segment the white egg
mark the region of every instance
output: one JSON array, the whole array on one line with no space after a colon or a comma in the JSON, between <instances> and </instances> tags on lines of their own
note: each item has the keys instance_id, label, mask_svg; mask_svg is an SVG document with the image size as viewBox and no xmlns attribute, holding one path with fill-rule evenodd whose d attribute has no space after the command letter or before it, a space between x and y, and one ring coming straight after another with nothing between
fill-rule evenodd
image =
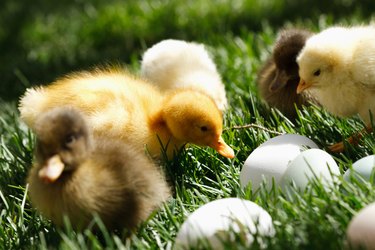
<instances>
[{"instance_id":1,"label":"white egg","mask_svg":"<svg viewBox=\"0 0 375 250\"><path fill-rule=\"evenodd\" d=\"M358 213L350 222L346 232L348 243L352 248L349 249L374 249L375 243L375 203L373 203L360 210Z\"/></svg>"},{"instance_id":2,"label":"white egg","mask_svg":"<svg viewBox=\"0 0 375 250\"><path fill-rule=\"evenodd\" d=\"M309 148L318 148L318 146L311 140L307 137L295 134L285 134L273 138L262 144L251 153L245 162L240 174L240 182L242 187L246 187L250 181L252 184L253 191L257 190L260 186L264 178L269 189L272 184L272 178L278 184L287 167L288 163L292 161L296 157L303 151Z\"/></svg>"},{"instance_id":3,"label":"white egg","mask_svg":"<svg viewBox=\"0 0 375 250\"><path fill-rule=\"evenodd\" d=\"M344 175L344 179L349 181L351 175L359 180L362 178L362 179L366 181L370 181L371 174L375 166L375 155L371 155L363 158L357 161L352 165L352 169L347 170ZM357 177L360 176L361 178Z\"/></svg>"},{"instance_id":4,"label":"white egg","mask_svg":"<svg viewBox=\"0 0 375 250\"><path fill-rule=\"evenodd\" d=\"M175 245L175 249L184 249L198 246L204 242L214 249L223 249L223 241L227 242L235 239L235 235L240 235L241 238L249 247L254 240L254 234L268 236L273 236L275 233L271 217L265 210L253 202L237 198L227 198L223 199L217 200L208 203L199 208L190 215L182 225L177 235Z\"/></svg>"},{"instance_id":5,"label":"white egg","mask_svg":"<svg viewBox=\"0 0 375 250\"><path fill-rule=\"evenodd\" d=\"M334 182L335 176L340 175L339 167L331 155L324 151L319 149L309 149L299 154L288 166L281 180L281 185L284 190L288 190L292 181L293 181L300 190L304 190L311 179L318 178L327 186L329 186Z\"/></svg>"}]
</instances>

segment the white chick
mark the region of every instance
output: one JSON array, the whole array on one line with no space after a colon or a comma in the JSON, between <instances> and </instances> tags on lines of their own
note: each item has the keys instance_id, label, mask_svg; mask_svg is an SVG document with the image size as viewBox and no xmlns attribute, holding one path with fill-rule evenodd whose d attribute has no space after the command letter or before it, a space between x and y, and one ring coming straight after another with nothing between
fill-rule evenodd
<instances>
[{"instance_id":1,"label":"white chick","mask_svg":"<svg viewBox=\"0 0 375 250\"><path fill-rule=\"evenodd\" d=\"M195 43L178 40L169 39L160 42L154 45L144 53L141 66L141 75L158 86L162 91L166 90L184 88L189 88L203 92L212 98L218 107L223 113L227 106L227 99L224 85L218 72L215 64L202 44Z\"/></svg>"},{"instance_id":2,"label":"white chick","mask_svg":"<svg viewBox=\"0 0 375 250\"><path fill-rule=\"evenodd\" d=\"M297 93L301 93L306 90L312 94L323 107L333 114L343 117L348 117L359 114L366 124L370 125L370 112L375 113L375 27L371 26L358 26L354 27L335 27L329 28L313 36L307 40L305 46L297 58L297 62L299 66L300 83L297 88ZM334 151L343 151L342 143L331 148Z\"/></svg>"}]
</instances>

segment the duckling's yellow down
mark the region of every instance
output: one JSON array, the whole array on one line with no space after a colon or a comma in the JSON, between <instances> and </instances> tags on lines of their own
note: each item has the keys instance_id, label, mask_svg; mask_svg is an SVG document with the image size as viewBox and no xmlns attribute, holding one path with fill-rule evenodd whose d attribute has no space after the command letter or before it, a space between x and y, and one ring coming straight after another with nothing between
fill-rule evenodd
<instances>
[{"instance_id":1,"label":"duckling's yellow down","mask_svg":"<svg viewBox=\"0 0 375 250\"><path fill-rule=\"evenodd\" d=\"M146 148L153 157L160 157L162 147L166 148L168 157L172 157L174 150L181 148L184 144L189 143L205 146L210 146L226 157L233 158L234 154L232 149L225 143L221 136L222 132L222 115L211 98L204 94L196 91L186 89L177 91L162 93L155 87L143 80L135 77L122 70L107 69L88 72L74 73L58 80L46 87L38 87L29 89L21 99L19 109L21 113L21 118L33 129L36 118L44 112L52 108L62 106L71 106L81 111L85 116L95 135L102 135L115 138L141 149Z\"/></svg>"}]
</instances>

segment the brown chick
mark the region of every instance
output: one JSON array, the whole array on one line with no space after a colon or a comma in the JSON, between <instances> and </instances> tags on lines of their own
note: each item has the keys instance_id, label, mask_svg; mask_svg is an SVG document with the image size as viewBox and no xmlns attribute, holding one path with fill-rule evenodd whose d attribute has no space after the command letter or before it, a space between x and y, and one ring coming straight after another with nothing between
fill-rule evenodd
<instances>
[{"instance_id":1,"label":"brown chick","mask_svg":"<svg viewBox=\"0 0 375 250\"><path fill-rule=\"evenodd\" d=\"M285 29L280 32L277 38L274 46L272 55L261 69L258 75L258 86L260 95L265 102L271 107L278 108L287 118L294 119L296 116L296 109L295 104L299 108L303 105L309 105L309 102L316 102L311 96L306 93L302 95L297 95L296 90L299 82L298 65L296 61L296 57L302 49L308 37L309 37L313 34L307 30L295 29Z\"/></svg>"},{"instance_id":2,"label":"brown chick","mask_svg":"<svg viewBox=\"0 0 375 250\"><path fill-rule=\"evenodd\" d=\"M94 134L109 136L121 140L134 146L139 150L147 149L153 157L161 157L162 149L166 149L167 157L172 157L174 153L187 143L211 147L224 156L230 158L234 158L234 152L225 142L222 137L222 115L215 103L209 96L196 90L184 89L173 91L162 92L155 86L141 79L136 78L123 70L108 69L89 72L83 72L70 75L57 81L49 86L29 89L20 101L21 118L33 129L36 117L51 108L68 105L76 108L85 115Z\"/></svg>"},{"instance_id":3,"label":"brown chick","mask_svg":"<svg viewBox=\"0 0 375 250\"><path fill-rule=\"evenodd\" d=\"M37 142L35 157L35 162L28 175L29 193L32 204L45 216L50 219L58 226L63 226L63 216L67 216L75 229L84 229L93 218L93 214L97 214L109 229L134 229L138 224L147 219L152 211L162 205L169 197L170 191L163 176L160 171L147 156L130 146L125 144L120 141L98 136L91 138L91 134L82 115L72 108L61 107L52 109L38 118L34 126Z\"/></svg>"}]
</instances>

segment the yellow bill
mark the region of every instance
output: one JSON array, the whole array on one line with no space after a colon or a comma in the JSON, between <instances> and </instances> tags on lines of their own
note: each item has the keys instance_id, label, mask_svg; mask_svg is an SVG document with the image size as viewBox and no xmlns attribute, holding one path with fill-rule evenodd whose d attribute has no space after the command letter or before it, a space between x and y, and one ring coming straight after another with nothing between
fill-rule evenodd
<instances>
[{"instance_id":1,"label":"yellow bill","mask_svg":"<svg viewBox=\"0 0 375 250\"><path fill-rule=\"evenodd\" d=\"M297 94L300 94L301 93L308 88L311 87L312 84L311 83L307 83L301 78L299 83L297 87Z\"/></svg>"},{"instance_id":2,"label":"yellow bill","mask_svg":"<svg viewBox=\"0 0 375 250\"><path fill-rule=\"evenodd\" d=\"M227 145L221 136L220 136L217 142L216 142L209 146L211 147L217 151L217 152L223 156L231 159L234 158L234 151L231 147Z\"/></svg>"},{"instance_id":3,"label":"yellow bill","mask_svg":"<svg viewBox=\"0 0 375 250\"><path fill-rule=\"evenodd\" d=\"M50 158L47 161L44 166L40 169L38 173L39 177L40 178L47 183L52 183L56 181L61 175L64 169L64 164L61 160L60 156L59 155L55 155Z\"/></svg>"}]
</instances>

